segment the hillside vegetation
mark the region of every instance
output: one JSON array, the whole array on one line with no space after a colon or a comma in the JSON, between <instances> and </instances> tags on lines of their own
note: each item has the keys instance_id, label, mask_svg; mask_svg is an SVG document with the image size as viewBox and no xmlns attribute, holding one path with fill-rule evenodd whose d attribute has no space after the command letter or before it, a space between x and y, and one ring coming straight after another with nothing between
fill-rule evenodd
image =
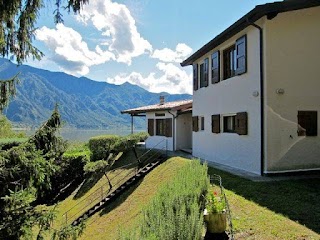
<instances>
[{"instance_id":1,"label":"hillside vegetation","mask_svg":"<svg viewBox=\"0 0 320 240\"><path fill-rule=\"evenodd\" d=\"M0 80L10 78L20 72L19 76L20 84L17 88L17 94L4 112L10 121L22 125L37 126L44 122L57 102L63 120L67 125L79 128L93 129L100 128L110 128L129 127L131 121L128 114L120 114L122 110L158 103L160 95L166 95L166 101L191 99L191 95L186 94L176 95L171 95L167 93L151 93L138 86L127 83L120 85L116 85L103 82L94 81L84 77L79 78L60 72L52 72L24 65L18 66L5 59L0 59ZM145 127L143 118L135 118L135 127Z\"/></svg>"}]
</instances>

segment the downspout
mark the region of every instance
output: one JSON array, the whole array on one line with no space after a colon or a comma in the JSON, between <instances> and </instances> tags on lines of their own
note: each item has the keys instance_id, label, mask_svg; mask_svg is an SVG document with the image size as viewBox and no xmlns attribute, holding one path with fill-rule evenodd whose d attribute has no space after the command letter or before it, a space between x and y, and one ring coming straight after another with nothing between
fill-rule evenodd
<instances>
[{"instance_id":1,"label":"downspout","mask_svg":"<svg viewBox=\"0 0 320 240\"><path fill-rule=\"evenodd\" d=\"M174 114L170 112L170 110L168 110L168 113L172 115L173 117L173 135L172 133L173 139L173 151L175 151L175 120L178 116L179 115L174 115Z\"/></svg>"},{"instance_id":2,"label":"downspout","mask_svg":"<svg viewBox=\"0 0 320 240\"><path fill-rule=\"evenodd\" d=\"M261 176L265 175L264 172L264 162L265 164L264 157L265 157L264 154L264 70L263 65L264 67L263 60L263 29L258 25L254 23L249 21L249 19L247 19L248 24L258 29L259 30L260 50L260 104L261 124L260 128L261 132L261 161L260 159L261 163L260 174Z\"/></svg>"}]
</instances>

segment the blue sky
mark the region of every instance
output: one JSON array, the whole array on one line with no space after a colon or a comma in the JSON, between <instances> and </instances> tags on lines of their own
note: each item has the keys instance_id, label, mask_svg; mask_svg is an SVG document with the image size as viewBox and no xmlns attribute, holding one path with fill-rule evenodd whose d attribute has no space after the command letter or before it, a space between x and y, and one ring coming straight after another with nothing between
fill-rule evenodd
<instances>
[{"instance_id":1,"label":"blue sky","mask_svg":"<svg viewBox=\"0 0 320 240\"><path fill-rule=\"evenodd\" d=\"M63 12L64 18L64 23L56 26L53 22L54 5L50 5L43 9L37 23L38 28L34 43L46 56L40 61L29 60L26 64L53 71L62 71L77 76L84 76L97 81L105 81L115 84L121 84L127 81L140 86L149 91L156 92L165 91L171 93L192 93L192 82L191 67L180 68L179 63L252 9L257 5L274 1L262 0L204 0L200 1L188 0L91 0L89 4L84 7L81 14L75 15L71 13Z\"/></svg>"}]
</instances>

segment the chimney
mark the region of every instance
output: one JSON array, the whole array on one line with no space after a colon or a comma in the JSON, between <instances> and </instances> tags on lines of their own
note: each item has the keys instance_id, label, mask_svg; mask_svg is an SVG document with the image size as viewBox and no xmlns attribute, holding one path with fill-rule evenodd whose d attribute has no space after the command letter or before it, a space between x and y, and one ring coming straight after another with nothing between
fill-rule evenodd
<instances>
[{"instance_id":1,"label":"chimney","mask_svg":"<svg viewBox=\"0 0 320 240\"><path fill-rule=\"evenodd\" d=\"M165 100L164 96L160 95L160 105L163 105L165 101Z\"/></svg>"}]
</instances>

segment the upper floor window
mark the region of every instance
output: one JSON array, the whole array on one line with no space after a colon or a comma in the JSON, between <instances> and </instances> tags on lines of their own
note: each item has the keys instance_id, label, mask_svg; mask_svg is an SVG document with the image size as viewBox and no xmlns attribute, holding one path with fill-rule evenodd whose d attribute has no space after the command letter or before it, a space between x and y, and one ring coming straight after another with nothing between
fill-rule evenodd
<instances>
[{"instance_id":1,"label":"upper floor window","mask_svg":"<svg viewBox=\"0 0 320 240\"><path fill-rule=\"evenodd\" d=\"M226 132L233 133L237 132L234 130L236 130L235 123L236 115L231 115L233 116L224 116L223 119L223 131Z\"/></svg>"},{"instance_id":2,"label":"upper floor window","mask_svg":"<svg viewBox=\"0 0 320 240\"><path fill-rule=\"evenodd\" d=\"M224 79L227 79L232 77L235 76L236 64L236 52L235 45L234 45L223 51L223 75Z\"/></svg>"},{"instance_id":3,"label":"upper floor window","mask_svg":"<svg viewBox=\"0 0 320 240\"><path fill-rule=\"evenodd\" d=\"M204 116L202 116L198 119L200 119L200 130L203 131L204 131L204 123L205 125L204 120Z\"/></svg>"},{"instance_id":4,"label":"upper floor window","mask_svg":"<svg viewBox=\"0 0 320 240\"><path fill-rule=\"evenodd\" d=\"M193 64L193 87L194 91L198 90L198 64L194 63L196 64Z\"/></svg>"},{"instance_id":5,"label":"upper floor window","mask_svg":"<svg viewBox=\"0 0 320 240\"><path fill-rule=\"evenodd\" d=\"M227 49L223 51L223 79L227 79L232 77L236 75L240 75L246 72L247 70L247 52L246 35L245 35L236 40L236 41L235 45L233 45Z\"/></svg>"},{"instance_id":6,"label":"upper floor window","mask_svg":"<svg viewBox=\"0 0 320 240\"><path fill-rule=\"evenodd\" d=\"M209 72L208 70L209 60L207 57L202 64L200 66L200 88L205 87L207 87L208 86Z\"/></svg>"}]
</instances>

